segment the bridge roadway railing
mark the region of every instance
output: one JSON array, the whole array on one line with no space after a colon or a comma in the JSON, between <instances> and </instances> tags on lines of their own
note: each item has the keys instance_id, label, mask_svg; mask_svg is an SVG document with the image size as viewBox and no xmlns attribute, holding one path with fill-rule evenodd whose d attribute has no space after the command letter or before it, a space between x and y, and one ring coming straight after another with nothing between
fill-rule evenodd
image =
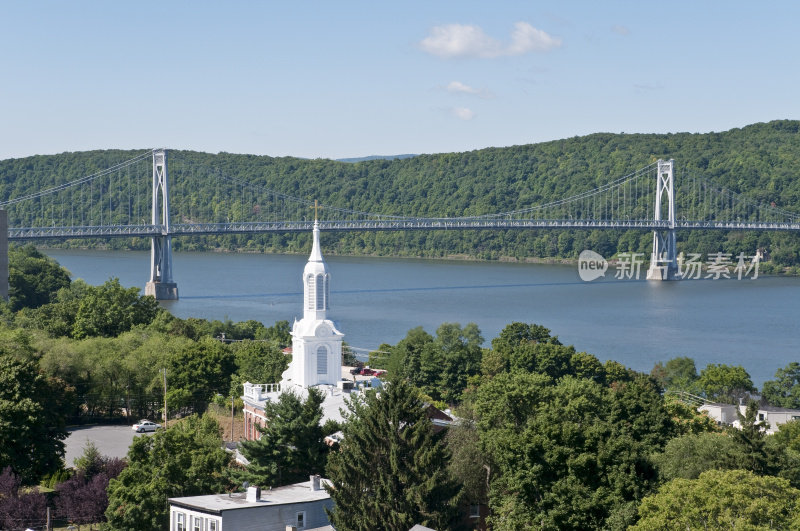
<instances>
[{"instance_id":1,"label":"bridge roadway railing","mask_svg":"<svg viewBox=\"0 0 800 531\"><path fill-rule=\"evenodd\" d=\"M551 220L477 218L394 218L379 220L319 221L319 228L324 231L393 231L416 230L471 230L516 229L612 229L666 230L673 228L679 230L748 230L771 231L800 231L800 222L676 221L672 228L667 220ZM127 226L92 226L9 228L9 240L68 239L130 237L150 237L167 235L163 225L131 225ZM257 222L172 224L169 232L170 236L260 233L280 233L312 231L313 221L285 221L281 222Z\"/></svg>"}]
</instances>

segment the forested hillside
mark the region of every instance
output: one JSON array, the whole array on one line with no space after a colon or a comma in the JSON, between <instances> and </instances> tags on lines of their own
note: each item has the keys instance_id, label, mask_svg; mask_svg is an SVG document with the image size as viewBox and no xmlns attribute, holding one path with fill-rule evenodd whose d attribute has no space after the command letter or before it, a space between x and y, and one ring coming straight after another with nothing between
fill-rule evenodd
<instances>
[{"instance_id":1,"label":"forested hillside","mask_svg":"<svg viewBox=\"0 0 800 531\"><path fill-rule=\"evenodd\" d=\"M460 216L502 212L562 198L596 187L660 159L675 158L679 171L704 177L719 186L747 195L756 201L800 213L800 122L783 120L749 126L720 133L696 134L598 134L537 144L389 160L371 160L354 163L220 153L216 155L176 150L170 152L170 170L173 180L191 170L192 187L172 196L173 212L185 205L223 205L234 201L216 186L215 171L305 199L317 199L329 206L406 216ZM325 234L323 244L332 253L395 255L435 257L461 255L482 259L573 258L586 247L607 255L624 251L650 252L651 235L643 231L494 231ZM91 174L141 152L108 150L0 160L0 200L5 200ZM679 251L706 253L719 251L752 254L756 247L767 247L777 265L800 266L800 236L782 233L695 232L678 234ZM273 252L294 252L305 248L307 235L242 235L211 238L177 238L173 246L179 250L218 248ZM113 247L144 247L149 243L144 239L106 242ZM136 207L143 213L149 212L147 196L141 196ZM84 240L73 245L88 245Z\"/></svg>"}]
</instances>

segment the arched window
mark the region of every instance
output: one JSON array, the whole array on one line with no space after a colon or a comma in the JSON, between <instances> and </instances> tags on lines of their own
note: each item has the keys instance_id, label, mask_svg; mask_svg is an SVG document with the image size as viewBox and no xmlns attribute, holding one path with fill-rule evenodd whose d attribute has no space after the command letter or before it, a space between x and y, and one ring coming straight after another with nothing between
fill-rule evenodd
<instances>
[{"instance_id":1,"label":"arched window","mask_svg":"<svg viewBox=\"0 0 800 531\"><path fill-rule=\"evenodd\" d=\"M307 286L306 289L306 294L307 298L306 303L306 308L312 310L310 309L314 309L315 292L314 288L315 288L314 278L313 275L308 275L306 279Z\"/></svg>"},{"instance_id":2,"label":"arched window","mask_svg":"<svg viewBox=\"0 0 800 531\"><path fill-rule=\"evenodd\" d=\"M327 360L327 349L324 345L320 345L317 350L317 374L327 374L328 367Z\"/></svg>"},{"instance_id":3,"label":"arched window","mask_svg":"<svg viewBox=\"0 0 800 531\"><path fill-rule=\"evenodd\" d=\"M316 287L315 291L316 299L316 310L324 310L326 305L325 304L325 279L323 274L318 274L316 277Z\"/></svg>"},{"instance_id":4,"label":"arched window","mask_svg":"<svg viewBox=\"0 0 800 531\"><path fill-rule=\"evenodd\" d=\"M329 310L329 296L330 276L326 274L325 287L325 301L324 308L325 310Z\"/></svg>"}]
</instances>

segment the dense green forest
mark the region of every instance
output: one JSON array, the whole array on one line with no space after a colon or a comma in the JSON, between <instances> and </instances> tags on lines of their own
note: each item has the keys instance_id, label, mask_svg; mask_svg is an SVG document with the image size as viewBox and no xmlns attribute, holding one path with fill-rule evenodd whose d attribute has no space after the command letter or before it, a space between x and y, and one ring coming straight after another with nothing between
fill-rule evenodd
<instances>
[{"instance_id":1,"label":"dense green forest","mask_svg":"<svg viewBox=\"0 0 800 531\"><path fill-rule=\"evenodd\" d=\"M176 213L191 213L205 207L233 222L242 214L236 198L217 183L220 174L300 198L318 199L327 206L394 215L434 217L476 215L510 211L587 191L661 159L675 159L680 174L700 176L722 188L744 194L753 201L800 213L800 180L794 177L800 164L800 122L785 120L758 124L719 133L695 134L598 134L536 144L388 160L370 160L354 163L317 159L170 151L173 222ZM505 231L451 231L323 233L323 244L331 253L433 257L460 256L481 259L573 258L588 247L606 256L627 251L650 253L651 236L647 231L509 230ZM0 160L0 202L92 174L142 152L106 150ZM678 232L679 251L703 253L721 252L753 254L757 247L766 247L778 268L791 267L795 274L800 263L800 238L793 233ZM307 234L176 237L175 250L225 249L264 252L297 252L306 247ZM145 248L149 241L121 239L107 242L75 241L68 245L109 245L116 248ZM136 200L131 208L144 223L149 216L148 198L146 193L128 194ZM109 206L98 202L96 216L114 221L114 212L100 212ZM112 184L123 196L129 183L124 176ZM24 216L9 209L11 227Z\"/></svg>"}]
</instances>

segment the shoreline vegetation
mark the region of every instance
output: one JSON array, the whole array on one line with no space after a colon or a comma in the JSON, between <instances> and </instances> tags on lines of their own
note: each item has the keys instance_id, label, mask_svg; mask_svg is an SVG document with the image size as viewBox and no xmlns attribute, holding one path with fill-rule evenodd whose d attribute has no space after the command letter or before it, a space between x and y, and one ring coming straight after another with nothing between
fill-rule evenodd
<instances>
[{"instance_id":1,"label":"shoreline vegetation","mask_svg":"<svg viewBox=\"0 0 800 531\"><path fill-rule=\"evenodd\" d=\"M508 263L572 266L577 266L578 258L536 257L528 257L520 258L502 255L495 259L489 259L466 254L453 254L441 256L389 255L374 253L368 254L327 252L328 256L341 256L361 258L432 260L473 262L482 263L489 263L493 262ZM302 250L291 252L285 252L270 250L238 249L215 248L211 249L180 250L175 252L195 253L244 254L284 255L300 256L307 254L307 250ZM768 261L760 262L759 271L759 276L775 276L800 277L800 267L784 266ZM116 248L102 245L77 247L71 246L53 246L35 245L37 249L44 252L51 250L73 250L90 251L94 250L105 251L141 252L148 249ZM615 267L619 260L614 256L608 259L609 268ZM646 272L645 266L650 263L647 259L642 266L642 273ZM705 273L707 268L704 262L701 272Z\"/></svg>"}]
</instances>

